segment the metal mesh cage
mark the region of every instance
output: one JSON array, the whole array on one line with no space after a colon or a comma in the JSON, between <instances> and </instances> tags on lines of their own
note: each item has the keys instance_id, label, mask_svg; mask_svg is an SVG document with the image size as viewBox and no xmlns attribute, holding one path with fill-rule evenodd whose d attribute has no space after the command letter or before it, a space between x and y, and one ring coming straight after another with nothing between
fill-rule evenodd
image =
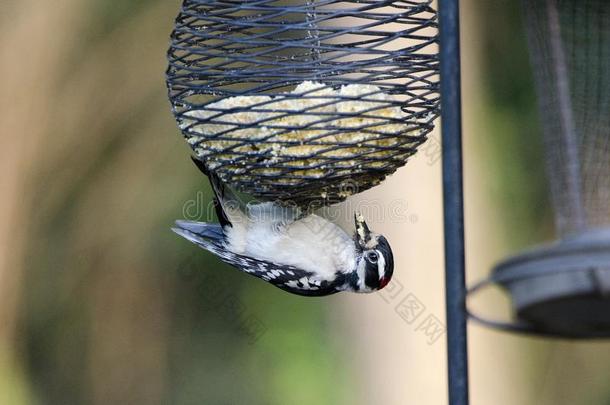
<instances>
[{"instance_id":1,"label":"metal mesh cage","mask_svg":"<svg viewBox=\"0 0 610 405\"><path fill-rule=\"evenodd\" d=\"M438 113L438 69L436 13L428 0L398 1L279 1L263 0L241 1L205 1L185 0L172 33L167 80L169 95L178 125L197 156L225 182L258 198L293 202L301 205L334 203L377 184L404 164L426 138Z\"/></svg>"}]
</instances>

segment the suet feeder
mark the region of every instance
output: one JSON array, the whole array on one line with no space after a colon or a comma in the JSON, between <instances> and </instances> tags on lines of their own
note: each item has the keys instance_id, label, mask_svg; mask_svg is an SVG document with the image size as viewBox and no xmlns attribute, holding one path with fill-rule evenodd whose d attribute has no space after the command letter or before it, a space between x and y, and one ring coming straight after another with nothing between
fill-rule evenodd
<instances>
[{"instance_id":1,"label":"suet feeder","mask_svg":"<svg viewBox=\"0 0 610 405\"><path fill-rule=\"evenodd\" d=\"M270 1L219 1L185 0L176 21L168 54L167 84L174 115L182 132L198 158L224 181L238 190L260 199L294 203L300 206L332 204L377 184L407 162L425 140L439 111L437 32L436 11L430 6L431 0L403 1Z\"/></svg>"},{"instance_id":2,"label":"suet feeder","mask_svg":"<svg viewBox=\"0 0 610 405\"><path fill-rule=\"evenodd\" d=\"M556 243L530 251L504 261L495 268L489 280L478 285L475 290L489 283L499 284L511 294L516 319L514 323L491 323L502 328L555 336L579 338L610 337L610 2L603 0L528 0L523 2L530 49L544 130L544 142L551 196L559 239Z\"/></svg>"}]
</instances>

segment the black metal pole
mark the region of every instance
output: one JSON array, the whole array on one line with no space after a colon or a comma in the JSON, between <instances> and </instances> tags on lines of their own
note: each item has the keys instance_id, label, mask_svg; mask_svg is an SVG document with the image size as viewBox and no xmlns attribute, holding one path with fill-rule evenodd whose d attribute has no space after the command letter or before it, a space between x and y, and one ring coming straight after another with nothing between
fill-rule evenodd
<instances>
[{"instance_id":1,"label":"black metal pole","mask_svg":"<svg viewBox=\"0 0 610 405\"><path fill-rule=\"evenodd\" d=\"M445 263L448 375L449 405L467 405L469 401L468 390L467 325L467 316L465 304L466 290L465 277L464 230L462 144L461 94L459 10L459 0L439 0L440 56L441 88L441 117L443 161L443 176Z\"/></svg>"}]
</instances>

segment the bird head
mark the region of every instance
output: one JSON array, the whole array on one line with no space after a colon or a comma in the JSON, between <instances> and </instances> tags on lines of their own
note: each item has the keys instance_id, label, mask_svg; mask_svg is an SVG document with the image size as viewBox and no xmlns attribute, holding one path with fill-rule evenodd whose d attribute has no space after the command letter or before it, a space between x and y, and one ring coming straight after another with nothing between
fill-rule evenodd
<instances>
[{"instance_id":1,"label":"bird head","mask_svg":"<svg viewBox=\"0 0 610 405\"><path fill-rule=\"evenodd\" d=\"M394 265L393 254L390 246L387 240L384 236L371 232L362 215L357 212L355 219L356 232L354 237L354 241L358 255L357 273L358 277L357 288L357 292L372 292L384 288L391 280L393 273Z\"/></svg>"}]
</instances>

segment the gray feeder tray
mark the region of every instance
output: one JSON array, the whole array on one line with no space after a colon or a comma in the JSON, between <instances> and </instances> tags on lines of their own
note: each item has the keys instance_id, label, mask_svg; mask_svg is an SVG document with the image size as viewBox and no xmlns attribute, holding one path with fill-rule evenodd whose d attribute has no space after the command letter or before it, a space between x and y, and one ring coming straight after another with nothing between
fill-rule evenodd
<instances>
[{"instance_id":1,"label":"gray feeder tray","mask_svg":"<svg viewBox=\"0 0 610 405\"><path fill-rule=\"evenodd\" d=\"M516 320L514 324L486 321L474 315L472 316L486 324L503 329L561 337L582 338L610 337L610 229L602 229L581 234L567 238L556 244L542 247L511 258L497 265L489 279L471 289L471 293L486 285L493 283L500 285L511 295Z\"/></svg>"}]
</instances>

